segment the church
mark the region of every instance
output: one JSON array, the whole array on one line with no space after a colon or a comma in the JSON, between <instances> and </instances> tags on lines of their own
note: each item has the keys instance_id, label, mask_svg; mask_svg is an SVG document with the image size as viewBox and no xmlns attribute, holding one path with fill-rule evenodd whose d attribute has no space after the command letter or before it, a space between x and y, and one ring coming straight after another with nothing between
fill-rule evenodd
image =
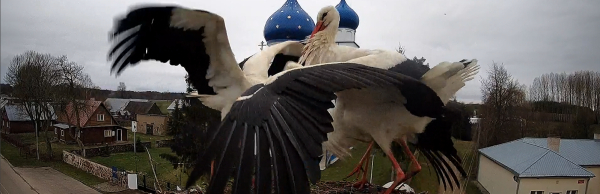
<instances>
[{"instance_id":1,"label":"church","mask_svg":"<svg viewBox=\"0 0 600 194\"><path fill-rule=\"evenodd\" d=\"M267 19L264 28L264 36L268 47L286 41L301 41L307 38L312 32L315 27L315 22L301 7L297 0L286 0L286 2ZM346 0L341 0L335 7L340 15L340 21L338 31L336 37L336 43L339 45L343 45L358 48L360 47L355 41L356 30L359 25L359 18L356 12L347 4ZM323 157L320 163L321 170L322 170L339 159L334 155L329 153L325 153L327 157ZM261 43L261 48L266 45Z\"/></svg>"},{"instance_id":2,"label":"church","mask_svg":"<svg viewBox=\"0 0 600 194\"><path fill-rule=\"evenodd\" d=\"M304 11L297 0L286 0L286 2L267 19L264 28L264 37L268 47L287 40L300 41L306 39L312 32L315 27L315 23L311 16ZM339 28L336 37L336 44L341 45L350 46L358 48L360 47L355 41L355 36L356 30L359 24L359 18L357 14L346 2L346 0L341 0L335 7L340 15L340 19Z\"/></svg>"}]
</instances>

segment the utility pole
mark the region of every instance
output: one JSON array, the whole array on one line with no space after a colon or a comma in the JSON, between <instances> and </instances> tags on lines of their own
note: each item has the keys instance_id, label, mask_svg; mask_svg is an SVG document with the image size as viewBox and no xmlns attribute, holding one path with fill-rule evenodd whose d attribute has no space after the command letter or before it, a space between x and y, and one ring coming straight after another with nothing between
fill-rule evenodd
<instances>
[{"instance_id":1,"label":"utility pole","mask_svg":"<svg viewBox=\"0 0 600 194\"><path fill-rule=\"evenodd\" d=\"M137 161L138 161L136 153L136 146L137 142L136 139L137 125L137 121L132 121L131 128L132 131L134 135L133 145L134 149L135 162L136 166L135 164L136 174L137 172Z\"/></svg>"}]
</instances>

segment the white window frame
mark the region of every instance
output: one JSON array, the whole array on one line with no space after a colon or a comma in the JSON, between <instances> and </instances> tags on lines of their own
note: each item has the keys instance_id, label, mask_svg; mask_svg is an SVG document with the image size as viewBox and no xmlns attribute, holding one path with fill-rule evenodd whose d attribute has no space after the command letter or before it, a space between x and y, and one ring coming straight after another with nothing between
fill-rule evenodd
<instances>
[{"instance_id":1,"label":"white window frame","mask_svg":"<svg viewBox=\"0 0 600 194\"><path fill-rule=\"evenodd\" d=\"M530 191L530 194L544 194L544 191L534 190L535 191Z\"/></svg>"},{"instance_id":2,"label":"white window frame","mask_svg":"<svg viewBox=\"0 0 600 194\"><path fill-rule=\"evenodd\" d=\"M566 194L578 194L578 190L567 190Z\"/></svg>"},{"instance_id":3,"label":"white window frame","mask_svg":"<svg viewBox=\"0 0 600 194\"><path fill-rule=\"evenodd\" d=\"M61 129L61 136L65 137L64 136L64 130Z\"/></svg>"},{"instance_id":4,"label":"white window frame","mask_svg":"<svg viewBox=\"0 0 600 194\"><path fill-rule=\"evenodd\" d=\"M104 121L104 118L105 120L104 114L97 114L97 121Z\"/></svg>"}]
</instances>

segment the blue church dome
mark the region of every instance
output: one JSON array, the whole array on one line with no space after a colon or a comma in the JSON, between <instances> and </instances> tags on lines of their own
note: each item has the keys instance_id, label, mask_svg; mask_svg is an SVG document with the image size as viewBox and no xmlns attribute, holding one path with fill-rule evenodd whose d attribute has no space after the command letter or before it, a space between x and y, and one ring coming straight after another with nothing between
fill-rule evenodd
<instances>
[{"instance_id":1,"label":"blue church dome","mask_svg":"<svg viewBox=\"0 0 600 194\"><path fill-rule=\"evenodd\" d=\"M315 27L315 23L311 17L304 11L296 0L287 0L281 8L280 8L269 17L264 27L264 37L268 44L290 40L303 40L312 33L312 31Z\"/></svg>"},{"instance_id":2,"label":"blue church dome","mask_svg":"<svg viewBox=\"0 0 600 194\"><path fill-rule=\"evenodd\" d=\"M359 25L359 18L356 12L347 4L345 0L341 0L339 4L335 6L335 7L339 13L340 17L339 28L349 28L355 30L356 30Z\"/></svg>"}]
</instances>

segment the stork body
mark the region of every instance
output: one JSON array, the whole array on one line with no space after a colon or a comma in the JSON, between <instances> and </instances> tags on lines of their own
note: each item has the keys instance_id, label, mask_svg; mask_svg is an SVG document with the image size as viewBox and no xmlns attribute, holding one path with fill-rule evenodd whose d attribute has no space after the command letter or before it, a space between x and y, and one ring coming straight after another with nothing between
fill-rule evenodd
<instances>
[{"instance_id":1,"label":"stork body","mask_svg":"<svg viewBox=\"0 0 600 194\"><path fill-rule=\"evenodd\" d=\"M336 93L337 97L335 108L331 112L334 119L334 132L328 134L328 140L323 143L324 148L343 158L350 155L349 147L358 142L372 143L376 142L389 157L397 173L396 180L386 193L390 193L398 184L420 171L420 166L406 145L405 136L414 139L425 131L428 125L432 122L433 118L415 114L416 107L404 104L404 97L398 92L374 88L367 92L349 90ZM309 66L314 64L334 62L345 62L358 63L403 74L420 80L434 90L444 104L477 73L479 67L476 60L470 61L465 60L453 63L444 62L431 69L406 58L403 54L394 51L362 49L338 45L334 42L339 22L339 14L333 6L327 6L319 11L316 28L304 48L299 63ZM390 148L392 141L396 141L405 148L405 153L416 163L414 171L405 175L393 157ZM448 171L435 171L444 174L451 173L455 182L459 182L450 167L442 164L441 157L426 157ZM369 144L369 148L352 174L358 171L367 158L372 146ZM455 161L461 161L454 152L442 152L447 158L451 158ZM437 147L420 146L417 140L417 146L428 151L438 151L443 148ZM447 176L438 176L444 184L451 179ZM358 183L361 187L366 181L366 172ZM464 176L464 172L459 163L453 163ZM430 128L438 128L442 125L435 122Z\"/></svg>"},{"instance_id":2,"label":"stork body","mask_svg":"<svg viewBox=\"0 0 600 194\"><path fill-rule=\"evenodd\" d=\"M215 14L202 10L193 10L176 6L154 6L133 7L125 17L118 19L113 34L114 46L109 53L109 58L115 58L112 67L119 73L127 67L143 61L154 60L181 66L187 71L192 84L198 91L190 96L198 96L205 105L222 112L222 120L217 125L211 124L212 129L207 149L202 151L185 187L190 186L204 174L211 174L207 193L222 193L230 177L235 177L231 193L250 193L253 184L255 193L294 193L309 194L310 182L315 183L320 177L319 158L322 154L322 144L333 130L332 118L328 110L334 107L332 100L336 98L336 93L353 90L366 92L383 90L396 92L403 97L403 105L415 115L440 118L445 110L443 103L433 90L418 80L406 75L374 67L373 63L332 63L303 66L293 63L278 67L281 71L269 77L269 65L272 60L280 65L287 61L284 56L298 56L303 48L299 42L282 43L268 48L250 57L240 64L236 63L228 41L223 18Z\"/></svg>"}]
</instances>

